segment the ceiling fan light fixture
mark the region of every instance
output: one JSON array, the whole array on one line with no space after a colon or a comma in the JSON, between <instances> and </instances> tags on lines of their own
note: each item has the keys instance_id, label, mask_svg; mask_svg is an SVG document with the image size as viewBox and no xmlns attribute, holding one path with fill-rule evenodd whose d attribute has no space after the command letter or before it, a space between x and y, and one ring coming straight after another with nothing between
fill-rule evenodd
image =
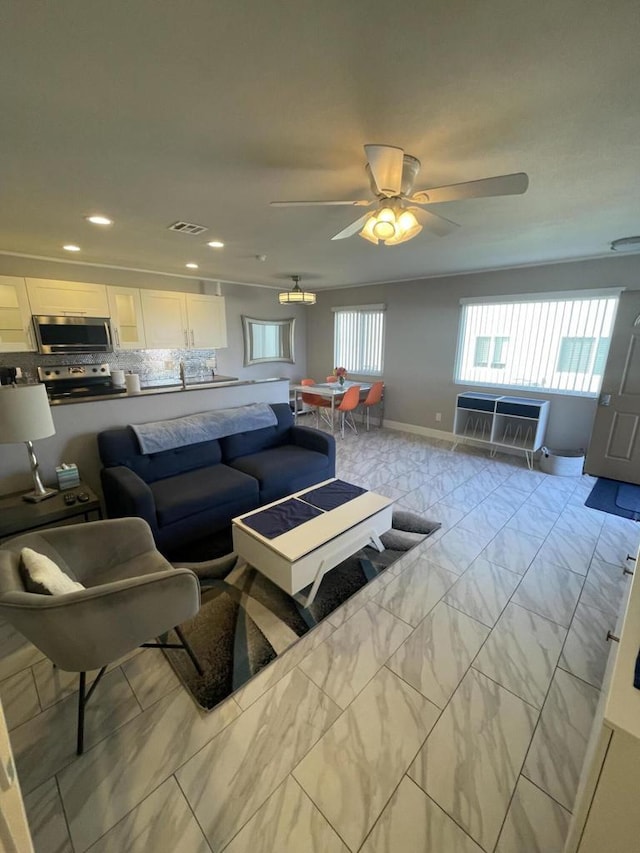
<instances>
[{"instance_id":1,"label":"ceiling fan light fixture","mask_svg":"<svg viewBox=\"0 0 640 853\"><path fill-rule=\"evenodd\" d=\"M312 292L304 291L299 286L300 276L291 276L295 286L289 291L280 291L278 297L279 303L284 305L293 304L312 305L316 303L316 294Z\"/></svg>"},{"instance_id":2,"label":"ceiling fan light fixture","mask_svg":"<svg viewBox=\"0 0 640 853\"><path fill-rule=\"evenodd\" d=\"M640 250L640 236L634 236L632 237L620 238L611 242L610 247L612 251L623 252L632 252Z\"/></svg>"}]
</instances>

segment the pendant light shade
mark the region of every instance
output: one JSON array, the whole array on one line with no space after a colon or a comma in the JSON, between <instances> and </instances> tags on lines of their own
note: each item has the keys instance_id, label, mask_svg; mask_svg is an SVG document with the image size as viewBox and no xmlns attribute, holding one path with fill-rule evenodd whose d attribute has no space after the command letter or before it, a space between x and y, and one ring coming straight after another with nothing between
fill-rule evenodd
<instances>
[{"instance_id":1,"label":"pendant light shade","mask_svg":"<svg viewBox=\"0 0 640 853\"><path fill-rule=\"evenodd\" d=\"M308 291L304 291L299 287L300 276L295 275L291 277L294 283L294 287L289 291L283 291L279 293L279 304L293 304L312 305L316 303L316 294Z\"/></svg>"}]
</instances>

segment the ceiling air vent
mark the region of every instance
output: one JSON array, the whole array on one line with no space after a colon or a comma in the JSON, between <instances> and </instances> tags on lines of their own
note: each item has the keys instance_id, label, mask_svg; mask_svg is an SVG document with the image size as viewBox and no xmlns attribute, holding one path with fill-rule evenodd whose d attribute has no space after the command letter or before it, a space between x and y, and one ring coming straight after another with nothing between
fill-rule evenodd
<instances>
[{"instance_id":1,"label":"ceiling air vent","mask_svg":"<svg viewBox=\"0 0 640 853\"><path fill-rule=\"evenodd\" d=\"M201 234L207 230L207 227L200 225L183 221L177 221L168 226L168 230L196 236Z\"/></svg>"}]
</instances>

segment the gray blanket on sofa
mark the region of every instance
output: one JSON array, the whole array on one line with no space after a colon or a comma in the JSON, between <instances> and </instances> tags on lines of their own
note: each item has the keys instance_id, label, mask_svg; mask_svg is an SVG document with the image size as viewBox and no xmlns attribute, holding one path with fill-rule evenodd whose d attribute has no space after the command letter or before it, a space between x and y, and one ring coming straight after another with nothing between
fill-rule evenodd
<instances>
[{"instance_id":1,"label":"gray blanket on sofa","mask_svg":"<svg viewBox=\"0 0 640 853\"><path fill-rule=\"evenodd\" d=\"M194 414L166 420L130 425L138 439L142 453L146 455L219 438L237 433L255 430L276 425L278 419L268 403L255 403L249 405Z\"/></svg>"}]
</instances>

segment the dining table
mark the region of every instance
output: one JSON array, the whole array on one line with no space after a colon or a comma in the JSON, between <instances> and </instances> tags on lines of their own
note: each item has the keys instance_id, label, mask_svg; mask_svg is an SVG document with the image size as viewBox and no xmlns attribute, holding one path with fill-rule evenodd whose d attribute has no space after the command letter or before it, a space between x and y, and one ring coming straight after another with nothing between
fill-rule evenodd
<instances>
[{"instance_id":1,"label":"dining table","mask_svg":"<svg viewBox=\"0 0 640 853\"><path fill-rule=\"evenodd\" d=\"M341 398L349 387L356 386L360 386L360 391L368 392L372 388L372 383L368 382L361 382L346 380L341 384L337 380L334 382L326 382L313 385L294 385L290 386L290 390L294 392L294 417L297 421L299 411L302 411L302 407L298 405L300 394L300 403L302 403L302 394L311 394L329 399L331 404L331 432L335 433L335 412L336 398Z\"/></svg>"}]
</instances>

